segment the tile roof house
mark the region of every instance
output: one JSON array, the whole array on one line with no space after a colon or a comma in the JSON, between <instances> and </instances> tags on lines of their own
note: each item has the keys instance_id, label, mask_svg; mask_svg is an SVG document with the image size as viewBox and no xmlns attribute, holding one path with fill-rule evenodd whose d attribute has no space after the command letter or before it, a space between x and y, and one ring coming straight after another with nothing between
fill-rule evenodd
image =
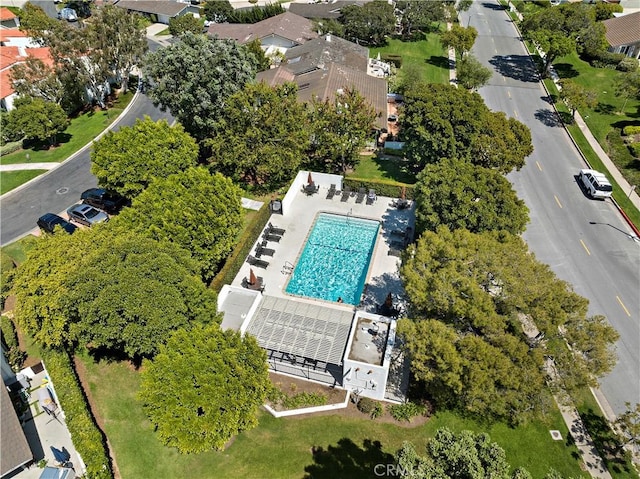
<instances>
[{"instance_id":1,"label":"tile roof house","mask_svg":"<svg viewBox=\"0 0 640 479\"><path fill-rule=\"evenodd\" d=\"M616 53L622 53L629 57L636 58L640 58L640 12L637 12L605 20L602 22L606 29L605 36L610 46L609 51Z\"/></svg>"},{"instance_id":2,"label":"tile roof house","mask_svg":"<svg viewBox=\"0 0 640 479\"><path fill-rule=\"evenodd\" d=\"M17 96L13 88L11 78L11 71L14 66L25 61L30 56L41 60L48 65L52 65L53 61L48 47L25 48L24 46L13 46L9 45L5 46L4 41L0 50L0 106L8 111L13 109L13 104Z\"/></svg>"},{"instance_id":3,"label":"tile roof house","mask_svg":"<svg viewBox=\"0 0 640 479\"><path fill-rule=\"evenodd\" d=\"M290 3L288 8L289 12L302 16L309 19L338 19L341 15L341 9L346 6L353 5L361 6L366 3L373 0L336 0L336 1L317 3L311 3L307 1L303 2L294 2Z\"/></svg>"},{"instance_id":4,"label":"tile roof house","mask_svg":"<svg viewBox=\"0 0 640 479\"><path fill-rule=\"evenodd\" d=\"M5 46L28 47L37 47L38 43L34 42L26 33L22 31L17 28L0 28L0 45Z\"/></svg>"},{"instance_id":5,"label":"tile roof house","mask_svg":"<svg viewBox=\"0 0 640 479\"><path fill-rule=\"evenodd\" d=\"M6 387L4 377L0 386L0 421L2 432L0 435L0 449L2 452L0 455L0 478L27 464L33 460L33 454L30 448ZM1 351L0 354L5 355Z\"/></svg>"},{"instance_id":6,"label":"tile roof house","mask_svg":"<svg viewBox=\"0 0 640 479\"><path fill-rule=\"evenodd\" d=\"M12 11L5 7L0 7L0 27L5 28L16 28L20 26L19 19Z\"/></svg>"},{"instance_id":7,"label":"tile roof house","mask_svg":"<svg viewBox=\"0 0 640 479\"><path fill-rule=\"evenodd\" d=\"M289 12L286 12L253 24L233 24L227 23L211 24L208 29L208 34L214 36L225 39L232 39L243 45L259 38L263 48L275 47L284 51L289 48L300 45L319 36L313 29L313 22L307 19Z\"/></svg>"},{"instance_id":8,"label":"tile roof house","mask_svg":"<svg viewBox=\"0 0 640 479\"><path fill-rule=\"evenodd\" d=\"M136 12L148 17L155 23L169 24L170 19L190 13L197 13L199 9L194 9L189 3L182 3L170 0L121 0L114 4L118 7L123 8L130 12Z\"/></svg>"}]
</instances>

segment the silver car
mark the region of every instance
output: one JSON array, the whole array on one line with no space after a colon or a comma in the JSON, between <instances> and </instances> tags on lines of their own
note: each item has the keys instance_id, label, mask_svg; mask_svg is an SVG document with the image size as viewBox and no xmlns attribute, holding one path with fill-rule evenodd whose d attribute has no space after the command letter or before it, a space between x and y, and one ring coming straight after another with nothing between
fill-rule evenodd
<instances>
[{"instance_id":1,"label":"silver car","mask_svg":"<svg viewBox=\"0 0 640 479\"><path fill-rule=\"evenodd\" d=\"M87 226L91 226L95 224L108 221L109 217L106 213L86 204L77 204L79 205L74 205L67 210L67 214L70 220Z\"/></svg>"}]
</instances>

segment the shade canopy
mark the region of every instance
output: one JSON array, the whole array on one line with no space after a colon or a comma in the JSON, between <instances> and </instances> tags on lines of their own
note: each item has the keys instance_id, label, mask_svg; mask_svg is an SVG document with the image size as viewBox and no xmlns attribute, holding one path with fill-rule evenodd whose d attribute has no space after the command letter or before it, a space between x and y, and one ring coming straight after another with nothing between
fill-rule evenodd
<instances>
[{"instance_id":1,"label":"shade canopy","mask_svg":"<svg viewBox=\"0 0 640 479\"><path fill-rule=\"evenodd\" d=\"M250 282L248 283L252 285L257 283L257 279L253 269L250 269L249 281Z\"/></svg>"},{"instance_id":2,"label":"shade canopy","mask_svg":"<svg viewBox=\"0 0 640 479\"><path fill-rule=\"evenodd\" d=\"M313 180L311 172L308 173L308 178L307 180L308 184L312 184L314 183Z\"/></svg>"}]
</instances>

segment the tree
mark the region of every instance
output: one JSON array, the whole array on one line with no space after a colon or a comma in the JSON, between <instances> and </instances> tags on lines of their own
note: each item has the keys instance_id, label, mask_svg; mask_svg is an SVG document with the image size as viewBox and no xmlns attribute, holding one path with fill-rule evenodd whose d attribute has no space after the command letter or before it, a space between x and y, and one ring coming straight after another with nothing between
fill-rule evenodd
<instances>
[{"instance_id":1,"label":"tree","mask_svg":"<svg viewBox=\"0 0 640 479\"><path fill-rule=\"evenodd\" d=\"M19 14L20 24L20 30L25 32L35 41L42 45L46 45L46 40L52 32L57 31L59 22L53 18L49 17L41 7L33 4L27 1L24 5Z\"/></svg>"},{"instance_id":2,"label":"tree","mask_svg":"<svg viewBox=\"0 0 640 479\"><path fill-rule=\"evenodd\" d=\"M556 58L566 55L574 51L576 47L574 39L561 32L548 30L537 30L529 34L530 39L537 43L544 53L543 77L548 77L552 65Z\"/></svg>"},{"instance_id":3,"label":"tree","mask_svg":"<svg viewBox=\"0 0 640 479\"><path fill-rule=\"evenodd\" d=\"M169 30L172 35L177 37L186 32L190 32L196 35L202 33L204 25L203 20L197 18L192 14L189 14L171 18L169 22Z\"/></svg>"},{"instance_id":4,"label":"tree","mask_svg":"<svg viewBox=\"0 0 640 479\"><path fill-rule=\"evenodd\" d=\"M404 442L401 448L396 455L396 459L404 472L403 477L409 477L415 479L485 478L500 479L530 479L531 475L524 469L518 468L513 474L509 474L510 466L507 461L505 451L485 433L474 433L465 429L457 434L445 427L437 430L433 438L428 441L426 447L426 456L420 456L411 442Z\"/></svg>"},{"instance_id":5,"label":"tree","mask_svg":"<svg viewBox=\"0 0 640 479\"><path fill-rule=\"evenodd\" d=\"M344 31L344 26L336 19L325 19L320 19L312 20L314 25L314 30L320 35L328 34L332 34L338 36L342 38L345 36Z\"/></svg>"},{"instance_id":6,"label":"tree","mask_svg":"<svg viewBox=\"0 0 640 479\"><path fill-rule=\"evenodd\" d=\"M383 0L374 0L361 6L357 5L349 5L341 9L340 21L344 26L345 32L345 38L358 44L362 43L372 46L381 46L387 43L387 37L394 32L396 19L394 13L394 6Z\"/></svg>"},{"instance_id":7,"label":"tree","mask_svg":"<svg viewBox=\"0 0 640 479\"><path fill-rule=\"evenodd\" d=\"M475 233L490 230L506 230L513 234L519 234L523 232L528 221L528 210L523 201L518 198L509 181L496 170L475 166L469 163L455 160L441 160L438 164L428 164L419 175L415 188L416 212L416 231L420 233L425 230L435 231L439 225L444 225L451 229L464 228Z\"/></svg>"},{"instance_id":8,"label":"tree","mask_svg":"<svg viewBox=\"0 0 640 479\"><path fill-rule=\"evenodd\" d=\"M58 104L44 101L40 98L23 97L16 100L14 109L7 114L7 128L17 136L21 136L28 140L33 140L42 142L47 141L52 145L56 144L56 135L67 129L68 123L68 119L64 111Z\"/></svg>"},{"instance_id":9,"label":"tree","mask_svg":"<svg viewBox=\"0 0 640 479\"><path fill-rule=\"evenodd\" d=\"M246 44L246 45L250 53L254 55L257 63L257 71L261 71L268 70L271 65L271 61L269 57L267 57L263 49L262 50L260 39L257 38Z\"/></svg>"},{"instance_id":10,"label":"tree","mask_svg":"<svg viewBox=\"0 0 640 479\"><path fill-rule=\"evenodd\" d=\"M640 445L640 403L637 403L634 408L630 402L625 402L626 411L617 417L614 424L615 426L622 436L624 441L624 445L633 445L635 446Z\"/></svg>"},{"instance_id":11,"label":"tree","mask_svg":"<svg viewBox=\"0 0 640 479\"><path fill-rule=\"evenodd\" d=\"M186 32L178 42L148 55L143 70L150 84L147 95L164 109L169 109L191 135L198 140L206 138L216 127L220 112L231 95L244 87L246 83L254 78L257 66L255 57L245 47L231 40L222 40Z\"/></svg>"},{"instance_id":12,"label":"tree","mask_svg":"<svg viewBox=\"0 0 640 479\"><path fill-rule=\"evenodd\" d=\"M565 79L560 81L560 97L572 111L572 117L575 118L576 111L580 109L591 108L595 107L597 103L597 97L596 93L583 87L583 86L573 81Z\"/></svg>"},{"instance_id":13,"label":"tree","mask_svg":"<svg viewBox=\"0 0 640 479\"><path fill-rule=\"evenodd\" d=\"M76 231L73 235L50 235L37 242L17 271L13 283L17 299L16 320L38 343L46 347L73 347L79 343L135 358L154 354L159 344L166 340L170 332L190 322L209 323L215 318L215 294L198 279L196 265L187 252L174 245L158 242L130 232L122 235L109 234L108 228L95 228Z\"/></svg>"},{"instance_id":14,"label":"tree","mask_svg":"<svg viewBox=\"0 0 640 479\"><path fill-rule=\"evenodd\" d=\"M112 220L113 226L124 234L130 230L136 231L160 241L167 240L190 252L192 256L197 262L200 274L207 281L211 280L219 268L221 262L234 246L236 237L243 223L241 203L241 190L228 179L219 174L212 174L204 167L188 169L164 178L158 177L141 193L134 200L131 207L124 210L116 219Z\"/></svg>"},{"instance_id":15,"label":"tree","mask_svg":"<svg viewBox=\"0 0 640 479\"><path fill-rule=\"evenodd\" d=\"M623 97L624 101L619 113L623 113L626 107L627 102L629 98L635 98L640 99L640 69L635 71L623 73L617 76L615 82L615 90L616 94Z\"/></svg>"},{"instance_id":16,"label":"tree","mask_svg":"<svg viewBox=\"0 0 640 479\"><path fill-rule=\"evenodd\" d=\"M138 119L133 126L120 128L117 132L110 131L100 139L94 142L91 154L91 171L98 179L99 185L115 191L128 198L132 199L143 191L155 177L163 177L186 170L188 168L196 165L198 153L197 143L178 125L172 127L164 120L156 122L147 117L143 120Z\"/></svg>"},{"instance_id":17,"label":"tree","mask_svg":"<svg viewBox=\"0 0 640 479\"><path fill-rule=\"evenodd\" d=\"M332 100L313 98L309 106L311 110L311 133L312 137L309 154L309 167L320 171L335 172L346 172L348 168L352 168L359 162L359 154L369 138L376 118L375 110L356 89L346 88Z\"/></svg>"},{"instance_id":18,"label":"tree","mask_svg":"<svg viewBox=\"0 0 640 479\"><path fill-rule=\"evenodd\" d=\"M443 46L454 48L461 57L471 50L478 34L477 30L473 27L463 27L457 24L453 24L451 29L444 32L440 35L440 40Z\"/></svg>"},{"instance_id":19,"label":"tree","mask_svg":"<svg viewBox=\"0 0 640 479\"><path fill-rule=\"evenodd\" d=\"M414 28L417 29L425 29L428 31L432 30L431 23L438 23L446 21L447 16L446 5L452 2L438 1L431 1L427 2L419 0L405 0L396 2L396 8L401 11L400 20L403 36L410 37Z\"/></svg>"},{"instance_id":20,"label":"tree","mask_svg":"<svg viewBox=\"0 0 640 479\"><path fill-rule=\"evenodd\" d=\"M212 168L249 187L261 191L268 191L276 189L291 180L298 170L309 141L308 116L304 105L297 100L297 85L288 83L274 88L263 82L257 84L250 84L227 99L224 109L220 113L217 127L205 142L211 152L210 163Z\"/></svg>"},{"instance_id":21,"label":"tree","mask_svg":"<svg viewBox=\"0 0 640 479\"><path fill-rule=\"evenodd\" d=\"M230 330L223 331L216 325L177 330L153 360L145 362L141 378L139 397L160 439L165 445L176 448L182 453L197 453L214 449L221 450L233 436L256 426L258 409L263 403L270 385L266 354L253 337Z\"/></svg>"},{"instance_id":22,"label":"tree","mask_svg":"<svg viewBox=\"0 0 640 479\"><path fill-rule=\"evenodd\" d=\"M595 20L599 22L613 17L615 13L623 13L623 7L619 4L615 3L599 2L595 4Z\"/></svg>"},{"instance_id":23,"label":"tree","mask_svg":"<svg viewBox=\"0 0 640 479\"><path fill-rule=\"evenodd\" d=\"M530 132L527 127L515 119L506 117L503 112L490 112L479 95L450 85L443 85L418 83L404 93L405 102L403 109L403 136L406 142L407 157L419 166L439 162L443 158L455 158L507 173L513 169L518 169L523 166L525 157L533 151Z\"/></svg>"},{"instance_id":24,"label":"tree","mask_svg":"<svg viewBox=\"0 0 640 479\"><path fill-rule=\"evenodd\" d=\"M62 105L63 101L66 96L64 86L57 73L54 67L48 65L41 60L32 56L28 56L25 62L16 64L9 72L13 88L19 96L26 96L34 98L40 98L45 101Z\"/></svg>"},{"instance_id":25,"label":"tree","mask_svg":"<svg viewBox=\"0 0 640 479\"><path fill-rule=\"evenodd\" d=\"M93 20L89 25L87 33L91 38L91 45L100 52L99 60L105 69L110 71L113 77L122 83L122 91L127 92L129 78L134 67L140 64L144 54L148 49L146 35L141 16L113 5L105 5L93 10Z\"/></svg>"},{"instance_id":26,"label":"tree","mask_svg":"<svg viewBox=\"0 0 640 479\"><path fill-rule=\"evenodd\" d=\"M234 8L233 7L228 0L210 0L205 3L204 8L204 13L207 20L217 23L223 23L227 22L234 12Z\"/></svg>"},{"instance_id":27,"label":"tree","mask_svg":"<svg viewBox=\"0 0 640 479\"><path fill-rule=\"evenodd\" d=\"M468 90L476 90L485 85L490 79L492 75L491 71L479 62L473 55L469 54L464 56L458 63L456 70L458 83Z\"/></svg>"}]
</instances>

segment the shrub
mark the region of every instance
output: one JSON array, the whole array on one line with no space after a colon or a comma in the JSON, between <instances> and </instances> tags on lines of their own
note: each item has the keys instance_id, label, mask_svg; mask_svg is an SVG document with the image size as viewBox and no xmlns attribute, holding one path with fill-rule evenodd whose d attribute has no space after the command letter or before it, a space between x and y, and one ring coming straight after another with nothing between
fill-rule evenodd
<instances>
[{"instance_id":1,"label":"shrub","mask_svg":"<svg viewBox=\"0 0 640 479\"><path fill-rule=\"evenodd\" d=\"M20 350L17 335L13 321L7 315L2 315L0 318L0 328L2 335L2 339L7 347L6 353L6 359L12 370L16 372L22 369L26 356L26 352Z\"/></svg>"},{"instance_id":2,"label":"shrub","mask_svg":"<svg viewBox=\"0 0 640 479\"><path fill-rule=\"evenodd\" d=\"M4 156L15 152L21 149L22 147L22 141L20 140L18 141L8 142L4 144L0 147L0 156Z\"/></svg>"},{"instance_id":3,"label":"shrub","mask_svg":"<svg viewBox=\"0 0 640 479\"><path fill-rule=\"evenodd\" d=\"M372 412L371 413L371 418L374 419L375 419L383 414L384 410L382 406L379 402L376 402L375 406Z\"/></svg>"},{"instance_id":4,"label":"shrub","mask_svg":"<svg viewBox=\"0 0 640 479\"><path fill-rule=\"evenodd\" d=\"M327 395L320 393L313 393L301 392L291 396L287 396L282 402L283 407L287 409L294 409L325 405L327 402Z\"/></svg>"},{"instance_id":5,"label":"shrub","mask_svg":"<svg viewBox=\"0 0 640 479\"><path fill-rule=\"evenodd\" d=\"M371 189L375 189L377 196L385 196L393 198L399 198L403 187L405 188L405 197L410 200L414 198L414 186L391 181L360 179L351 177L353 178L345 178L343 181L343 187L348 186L353 190L358 191L359 188Z\"/></svg>"},{"instance_id":6,"label":"shrub","mask_svg":"<svg viewBox=\"0 0 640 479\"><path fill-rule=\"evenodd\" d=\"M56 392L66 416L66 423L75 447L82 458L87 468L86 477L90 479L112 479L113 475L106 448L106 441L102 433L97 426L91 413L68 354L64 351L44 350L42 354L48 373L55 384Z\"/></svg>"},{"instance_id":7,"label":"shrub","mask_svg":"<svg viewBox=\"0 0 640 479\"><path fill-rule=\"evenodd\" d=\"M596 68L616 68L620 62L627 58L624 54L620 53L613 53L606 51L604 51L590 61L591 65Z\"/></svg>"},{"instance_id":8,"label":"shrub","mask_svg":"<svg viewBox=\"0 0 640 479\"><path fill-rule=\"evenodd\" d=\"M630 125L625 127L624 126L623 133L624 135L629 136L640 134L640 125Z\"/></svg>"},{"instance_id":9,"label":"shrub","mask_svg":"<svg viewBox=\"0 0 640 479\"><path fill-rule=\"evenodd\" d=\"M13 277L16 265L11 257L4 253L1 253L0 258L0 309L4 309L4 305L12 286Z\"/></svg>"},{"instance_id":10,"label":"shrub","mask_svg":"<svg viewBox=\"0 0 640 479\"><path fill-rule=\"evenodd\" d=\"M617 64L616 69L623 72L632 72L637 70L639 66L639 62L637 58L626 57Z\"/></svg>"},{"instance_id":11,"label":"shrub","mask_svg":"<svg viewBox=\"0 0 640 479\"><path fill-rule=\"evenodd\" d=\"M397 405L393 405L389 407L389 411L392 417L398 421L405 421L409 422L413 417L425 414L427 409L423 406L409 402L401 404Z\"/></svg>"},{"instance_id":12,"label":"shrub","mask_svg":"<svg viewBox=\"0 0 640 479\"><path fill-rule=\"evenodd\" d=\"M376 403L374 400L366 397L361 397L357 404L357 406L358 410L366 414L370 414L374 411Z\"/></svg>"},{"instance_id":13,"label":"shrub","mask_svg":"<svg viewBox=\"0 0 640 479\"><path fill-rule=\"evenodd\" d=\"M402 57L401 55L389 54L385 54L381 55L381 60L392 64L397 68L401 68L402 66Z\"/></svg>"},{"instance_id":14,"label":"shrub","mask_svg":"<svg viewBox=\"0 0 640 479\"><path fill-rule=\"evenodd\" d=\"M631 143L629 146L629 150L630 148L631 152L635 158L640 158L640 142L634 142L636 143Z\"/></svg>"}]
</instances>

